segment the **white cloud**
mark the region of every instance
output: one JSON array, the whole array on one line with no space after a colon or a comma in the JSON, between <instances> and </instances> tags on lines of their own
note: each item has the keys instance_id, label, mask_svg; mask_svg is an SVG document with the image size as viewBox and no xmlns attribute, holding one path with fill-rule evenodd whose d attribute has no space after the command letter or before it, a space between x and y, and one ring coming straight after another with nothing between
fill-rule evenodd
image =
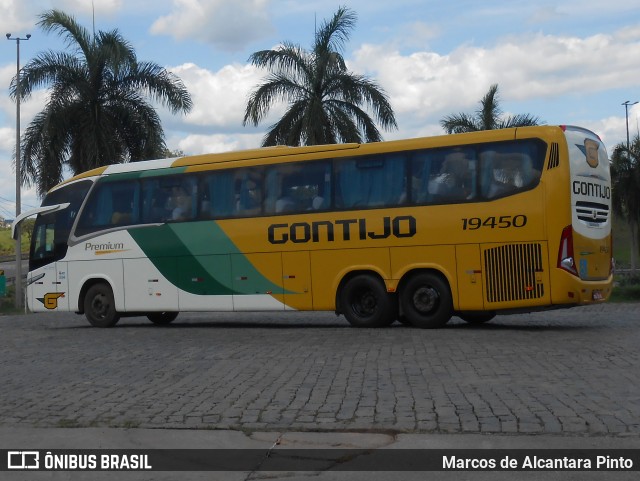
<instances>
[{"instance_id":1,"label":"white cloud","mask_svg":"<svg viewBox=\"0 0 640 481\"><path fill-rule=\"evenodd\" d=\"M636 88L640 77L640 27L629 27L610 35L599 34L583 38L576 37L543 35L515 36L500 40L492 47L461 46L447 54L423 51L405 55L384 45L365 44L356 51L349 67L356 71L366 72L386 90L398 118L400 128L412 136L421 124L434 125L444 115L459 111L473 112L491 84L499 83L502 102L545 100L562 97L580 96L588 106L590 96L598 96L611 89ZM606 131L617 130L612 123Z\"/></svg>"},{"instance_id":2,"label":"white cloud","mask_svg":"<svg viewBox=\"0 0 640 481\"><path fill-rule=\"evenodd\" d=\"M262 138L262 134L218 134L206 135L192 134L180 139L169 139L168 144L175 145L187 155L194 155L206 153L216 153L255 148L260 145Z\"/></svg>"},{"instance_id":3,"label":"white cloud","mask_svg":"<svg viewBox=\"0 0 640 481\"><path fill-rule=\"evenodd\" d=\"M31 2L27 2L23 0L0 0L0 11L3 13L0 16L0 31L3 34L10 32L15 36L25 37L23 36L34 28L34 24L33 15L35 11Z\"/></svg>"},{"instance_id":4,"label":"white cloud","mask_svg":"<svg viewBox=\"0 0 640 481\"><path fill-rule=\"evenodd\" d=\"M273 28L267 10L269 0L173 0L174 10L169 14L158 18L151 27L151 33L169 35L180 40L189 39L195 39L212 44L222 49L234 52L239 51L251 42L265 37Z\"/></svg>"},{"instance_id":5,"label":"white cloud","mask_svg":"<svg viewBox=\"0 0 640 481\"><path fill-rule=\"evenodd\" d=\"M194 104L194 108L185 119L186 123L196 126L209 126L217 128L233 126L241 127L247 99L250 90L258 84L265 73L250 65L231 64L226 66L215 73L191 63L189 63L170 69L175 74L181 78L191 95Z\"/></svg>"},{"instance_id":6,"label":"white cloud","mask_svg":"<svg viewBox=\"0 0 640 481\"><path fill-rule=\"evenodd\" d=\"M269 125L282 115L287 106L283 102L273 105L267 118L263 120L257 129L252 126L243 127L242 123L249 94L256 86L262 82L267 72L250 65L230 64L217 71L211 71L194 64L189 63L169 69L181 79L192 96L194 107L189 114L183 117L173 115L163 108L161 114L164 126L171 126L174 131L187 132L186 137L178 141L174 138L168 138L167 143L171 148L178 148L189 154L224 151L258 147ZM166 127L168 137L172 136Z\"/></svg>"},{"instance_id":7,"label":"white cloud","mask_svg":"<svg viewBox=\"0 0 640 481\"><path fill-rule=\"evenodd\" d=\"M615 88L636 86L640 73L640 65L635 59L640 58L640 29L627 29L618 36L596 35L586 38L545 36L525 37L513 37L491 49L463 45L446 56L431 52L420 52L404 56L381 45L364 45L355 54L354 69L361 71L369 71L390 94L395 108L400 112L421 110L425 113L473 104L484 94L491 83L499 83L503 95L516 99L559 96L574 92L595 92Z\"/></svg>"},{"instance_id":8,"label":"white cloud","mask_svg":"<svg viewBox=\"0 0 640 481\"><path fill-rule=\"evenodd\" d=\"M98 15L104 14L107 15L114 14L123 8L123 0L54 0L52 3L54 4L53 8L69 13L74 16L80 14L90 15L94 13Z\"/></svg>"}]
</instances>

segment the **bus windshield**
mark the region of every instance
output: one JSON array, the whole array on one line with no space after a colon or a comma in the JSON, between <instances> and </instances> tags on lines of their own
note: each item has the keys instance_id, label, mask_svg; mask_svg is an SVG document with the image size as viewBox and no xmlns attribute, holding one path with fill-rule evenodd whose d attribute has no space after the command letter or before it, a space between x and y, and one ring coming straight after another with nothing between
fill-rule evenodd
<instances>
[{"instance_id":1,"label":"bus windshield","mask_svg":"<svg viewBox=\"0 0 640 481\"><path fill-rule=\"evenodd\" d=\"M86 180L64 186L48 193L42 202L42 206L55 205L61 203L69 203L69 207L58 211L38 215L35 224L31 241L29 271L61 259L66 255L70 230L78 212L93 182Z\"/></svg>"}]
</instances>

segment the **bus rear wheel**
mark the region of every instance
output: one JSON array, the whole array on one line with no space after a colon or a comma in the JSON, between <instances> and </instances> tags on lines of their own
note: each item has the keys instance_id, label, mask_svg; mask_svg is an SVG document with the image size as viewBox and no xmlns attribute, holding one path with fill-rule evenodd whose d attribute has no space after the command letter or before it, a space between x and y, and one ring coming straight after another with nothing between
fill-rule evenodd
<instances>
[{"instance_id":1,"label":"bus rear wheel","mask_svg":"<svg viewBox=\"0 0 640 481\"><path fill-rule=\"evenodd\" d=\"M108 284L102 282L92 285L88 290L84 299L84 309L85 315L90 324L95 327L101 327L105 328L115 326L121 317L116 310L113 292L111 288Z\"/></svg>"},{"instance_id":2,"label":"bus rear wheel","mask_svg":"<svg viewBox=\"0 0 640 481\"><path fill-rule=\"evenodd\" d=\"M377 277L366 274L361 274L350 279L345 283L340 292L340 305L342 312L350 324L355 327L379 327L390 325L397 316L397 302L394 295L387 293L384 283Z\"/></svg>"},{"instance_id":3,"label":"bus rear wheel","mask_svg":"<svg viewBox=\"0 0 640 481\"><path fill-rule=\"evenodd\" d=\"M146 314L146 317L153 323L157 325L167 325L176 319L179 313L177 312L152 312Z\"/></svg>"},{"instance_id":4,"label":"bus rear wheel","mask_svg":"<svg viewBox=\"0 0 640 481\"><path fill-rule=\"evenodd\" d=\"M444 326L450 319L453 313L452 296L448 283L439 275L428 272L424 272L412 276L400 290L400 300L402 313L413 326L420 328L438 328Z\"/></svg>"}]
</instances>

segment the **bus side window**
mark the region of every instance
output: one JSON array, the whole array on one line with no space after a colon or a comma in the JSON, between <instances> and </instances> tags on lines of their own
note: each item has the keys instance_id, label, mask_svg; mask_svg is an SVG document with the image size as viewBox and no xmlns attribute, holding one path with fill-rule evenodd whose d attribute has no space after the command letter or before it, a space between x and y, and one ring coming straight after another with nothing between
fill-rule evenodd
<instances>
[{"instance_id":1,"label":"bus side window","mask_svg":"<svg viewBox=\"0 0 640 481\"><path fill-rule=\"evenodd\" d=\"M194 177L177 177L175 182L171 186L171 195L169 199L169 208L171 212L170 220L175 221L185 221L195 219L197 211L197 185Z\"/></svg>"},{"instance_id":2,"label":"bus side window","mask_svg":"<svg viewBox=\"0 0 640 481\"><path fill-rule=\"evenodd\" d=\"M106 184L105 189L107 192L111 186L111 193L112 212L110 224L116 226L130 225L139 222L138 213L139 184L136 182L125 182L121 183Z\"/></svg>"},{"instance_id":3,"label":"bus side window","mask_svg":"<svg viewBox=\"0 0 640 481\"><path fill-rule=\"evenodd\" d=\"M421 153L414 160L413 189L413 201L417 203L439 203L460 202L476 198L476 169L477 163L474 150L467 148L453 148L439 151Z\"/></svg>"},{"instance_id":4,"label":"bus side window","mask_svg":"<svg viewBox=\"0 0 640 481\"><path fill-rule=\"evenodd\" d=\"M310 163L293 163L274 166L267 169L265 177L265 186L264 213L268 215L272 214L291 213L327 209L331 199L331 176L330 163L325 161L319 161Z\"/></svg>"},{"instance_id":5,"label":"bus side window","mask_svg":"<svg viewBox=\"0 0 640 481\"><path fill-rule=\"evenodd\" d=\"M336 163L336 207L341 208L357 208L395 206L403 203L406 198L406 157L402 154L382 154L368 157L344 159L340 160Z\"/></svg>"},{"instance_id":6,"label":"bus side window","mask_svg":"<svg viewBox=\"0 0 640 481\"><path fill-rule=\"evenodd\" d=\"M490 199L505 196L534 187L540 181L541 171L540 146L529 141L516 143L510 143L503 145L497 145L484 151L480 155L481 162L480 166L481 172L480 177L482 184L481 190L483 197Z\"/></svg>"},{"instance_id":7,"label":"bus side window","mask_svg":"<svg viewBox=\"0 0 640 481\"><path fill-rule=\"evenodd\" d=\"M202 206L201 215L205 218L224 218L236 215L237 203L235 188L235 171L231 170L224 170L208 173L204 179L202 188L203 194L201 202Z\"/></svg>"},{"instance_id":8,"label":"bus side window","mask_svg":"<svg viewBox=\"0 0 640 481\"><path fill-rule=\"evenodd\" d=\"M142 186L143 194L143 206L142 223L161 223L166 222L169 218L169 212L167 208L169 197L169 192L161 187L161 182L159 178L154 178L150 179L145 179Z\"/></svg>"},{"instance_id":9,"label":"bus side window","mask_svg":"<svg viewBox=\"0 0 640 481\"><path fill-rule=\"evenodd\" d=\"M97 185L87 203L78 222L77 235L83 235L105 229L130 225L140 221L139 211L140 201L140 184L136 181L106 181Z\"/></svg>"},{"instance_id":10,"label":"bus side window","mask_svg":"<svg viewBox=\"0 0 640 481\"><path fill-rule=\"evenodd\" d=\"M260 214L262 209L262 197L263 187L262 176L260 170L256 168L238 169L235 183L237 191L238 205L237 211L240 216L246 217Z\"/></svg>"}]
</instances>

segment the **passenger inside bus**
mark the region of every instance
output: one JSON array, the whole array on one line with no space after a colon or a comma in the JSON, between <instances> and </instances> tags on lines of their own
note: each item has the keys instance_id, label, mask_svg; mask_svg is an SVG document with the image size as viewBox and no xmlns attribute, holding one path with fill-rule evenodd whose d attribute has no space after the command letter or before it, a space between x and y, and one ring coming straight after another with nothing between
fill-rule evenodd
<instances>
[{"instance_id":1,"label":"passenger inside bus","mask_svg":"<svg viewBox=\"0 0 640 481\"><path fill-rule=\"evenodd\" d=\"M242 216L250 216L260 214L262 209L262 197L261 180L257 172L250 172L245 173L244 177L240 182L237 210L238 214Z\"/></svg>"},{"instance_id":2,"label":"passenger inside bus","mask_svg":"<svg viewBox=\"0 0 640 481\"><path fill-rule=\"evenodd\" d=\"M187 220L191 218L192 208L191 201L191 197L183 186L177 186L173 188L171 200L173 205L172 216L172 220Z\"/></svg>"},{"instance_id":3,"label":"passenger inside bus","mask_svg":"<svg viewBox=\"0 0 640 481\"><path fill-rule=\"evenodd\" d=\"M489 189L487 193L487 197L492 198L504 195L527 187L536 182L540 176L540 172L533 169L531 160L529 156L518 152L511 153L494 154L492 164L492 180Z\"/></svg>"},{"instance_id":4,"label":"passenger inside bus","mask_svg":"<svg viewBox=\"0 0 640 481\"><path fill-rule=\"evenodd\" d=\"M124 198L120 196L114 196L113 201L113 213L111 217L111 225L129 225L132 221L132 204L131 200Z\"/></svg>"},{"instance_id":5,"label":"passenger inside bus","mask_svg":"<svg viewBox=\"0 0 640 481\"><path fill-rule=\"evenodd\" d=\"M429 192L436 199L451 201L454 200L465 200L471 194L469 160L463 151L459 150L456 150L446 155L445 159L442 164L439 174L434 179L430 181Z\"/></svg>"}]
</instances>

